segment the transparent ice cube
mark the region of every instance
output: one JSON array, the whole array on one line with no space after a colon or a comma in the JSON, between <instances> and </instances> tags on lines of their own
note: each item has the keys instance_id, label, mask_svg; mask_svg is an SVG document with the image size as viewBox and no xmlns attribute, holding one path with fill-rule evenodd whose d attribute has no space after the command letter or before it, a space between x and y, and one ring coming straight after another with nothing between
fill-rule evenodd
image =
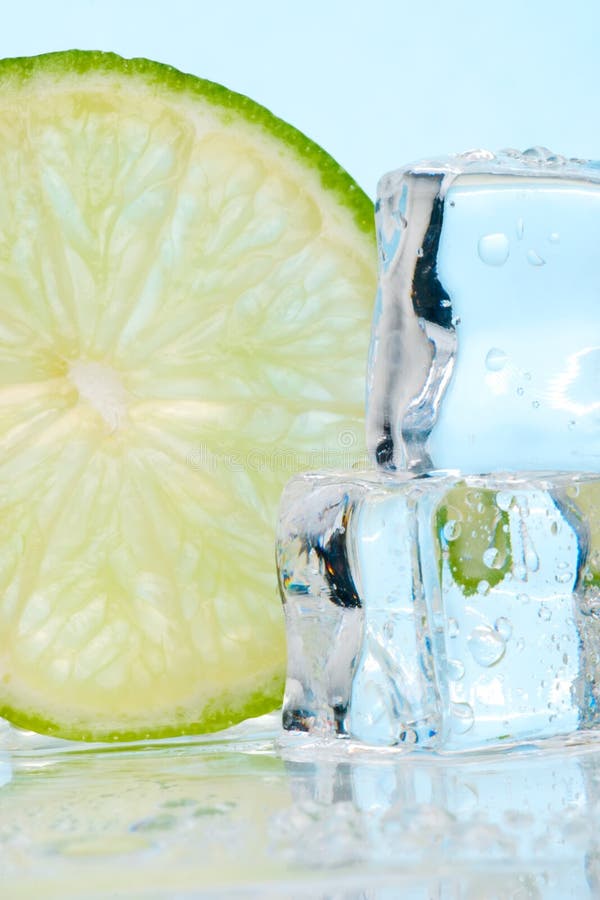
<instances>
[{"instance_id":1,"label":"transparent ice cube","mask_svg":"<svg viewBox=\"0 0 600 900\"><path fill-rule=\"evenodd\" d=\"M600 232L600 163L561 158L540 147L522 153L477 151L411 165L383 177L379 185L376 216L380 258L380 284L375 313L369 375L367 425L369 450L380 465L419 471L452 467L468 473L508 470L600 470L600 318L598 314L598 236Z\"/></svg>"},{"instance_id":2,"label":"transparent ice cube","mask_svg":"<svg viewBox=\"0 0 600 900\"><path fill-rule=\"evenodd\" d=\"M283 718L285 728L349 737L374 745L416 745L444 751L505 745L594 729L600 720L600 476L573 473L473 476L436 472L423 476L352 473L309 474L292 479L283 496L279 528L277 556L288 638L288 671Z\"/></svg>"}]
</instances>

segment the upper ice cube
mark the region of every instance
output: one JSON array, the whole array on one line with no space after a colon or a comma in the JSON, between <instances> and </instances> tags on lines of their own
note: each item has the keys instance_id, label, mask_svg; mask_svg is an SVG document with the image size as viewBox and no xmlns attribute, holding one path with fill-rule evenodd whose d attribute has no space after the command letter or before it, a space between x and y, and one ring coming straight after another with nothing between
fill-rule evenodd
<instances>
[{"instance_id":1,"label":"upper ice cube","mask_svg":"<svg viewBox=\"0 0 600 900\"><path fill-rule=\"evenodd\" d=\"M471 150L456 156L416 163L384 176L379 184L376 215L380 262L380 279L369 368L367 424L369 448L376 461L384 467L424 471L430 468L456 468L472 473L520 469L599 470L600 454L600 163L562 157L541 146L523 152Z\"/></svg>"}]
</instances>

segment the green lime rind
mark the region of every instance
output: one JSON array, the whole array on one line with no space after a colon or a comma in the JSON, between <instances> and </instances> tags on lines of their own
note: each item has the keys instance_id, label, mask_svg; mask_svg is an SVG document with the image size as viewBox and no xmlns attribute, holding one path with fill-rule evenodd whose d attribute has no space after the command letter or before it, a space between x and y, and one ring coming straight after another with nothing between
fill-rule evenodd
<instances>
[{"instance_id":1,"label":"green lime rind","mask_svg":"<svg viewBox=\"0 0 600 900\"><path fill-rule=\"evenodd\" d=\"M492 490L472 490L462 481L448 491L436 512L435 521L439 544L446 552L451 575L466 596L475 596L482 581L493 588L500 583L511 569L512 559L509 530L509 517L507 512L498 508L496 501L496 492ZM484 560L485 551L495 551L494 564L490 566ZM442 576L443 557L440 553L440 580Z\"/></svg>"},{"instance_id":2,"label":"green lime rind","mask_svg":"<svg viewBox=\"0 0 600 900\"><path fill-rule=\"evenodd\" d=\"M66 76L103 72L109 74L143 78L147 84L155 85L162 93L167 89L196 96L222 110L226 114L235 114L257 126L295 151L298 159L318 172L322 188L335 194L338 202L350 210L357 228L375 239L373 202L342 167L322 148L296 128L276 116L266 108L249 98L214 82L184 73L171 66L143 58L127 59L111 52L80 50L70 50L43 54L33 57L17 57L0 60L0 92L6 90L12 79L21 83L39 74Z\"/></svg>"},{"instance_id":3,"label":"green lime rind","mask_svg":"<svg viewBox=\"0 0 600 900\"><path fill-rule=\"evenodd\" d=\"M282 674L275 676L270 687L241 698L221 697L212 705L204 706L201 719L183 723L175 717L172 724L149 727L138 724L130 730L126 727L115 727L107 730L88 728L84 729L31 712L17 710L5 705L0 705L0 716L16 727L52 737L76 741L117 743L145 740L157 740L181 736L189 736L212 733L234 726L244 719L257 717L271 712L282 704L285 679Z\"/></svg>"}]
</instances>

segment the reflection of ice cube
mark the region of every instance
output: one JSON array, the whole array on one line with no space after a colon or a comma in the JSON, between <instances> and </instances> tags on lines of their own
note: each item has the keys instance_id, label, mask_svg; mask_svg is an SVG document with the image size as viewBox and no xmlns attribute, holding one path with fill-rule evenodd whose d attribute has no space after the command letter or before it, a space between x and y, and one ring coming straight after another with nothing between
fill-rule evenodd
<instances>
[{"instance_id":1,"label":"reflection of ice cube","mask_svg":"<svg viewBox=\"0 0 600 900\"><path fill-rule=\"evenodd\" d=\"M520 155L478 155L410 166L381 179L377 212L381 259L379 301L375 316L369 381L368 434L370 448L381 464L421 469L434 465L476 472L512 469L598 469L600 458L600 320L597 314L597 242L600 231L600 169L588 163L567 162L542 151Z\"/></svg>"},{"instance_id":2,"label":"reflection of ice cube","mask_svg":"<svg viewBox=\"0 0 600 900\"><path fill-rule=\"evenodd\" d=\"M448 751L545 738L597 726L600 713L600 525L599 521L600 477L582 475L465 477L435 473L430 476L393 478L372 473L344 475L308 475L293 480L284 495L278 543L278 561L287 627L289 664L284 714L285 728L351 736L372 744L416 744Z\"/></svg>"}]
</instances>

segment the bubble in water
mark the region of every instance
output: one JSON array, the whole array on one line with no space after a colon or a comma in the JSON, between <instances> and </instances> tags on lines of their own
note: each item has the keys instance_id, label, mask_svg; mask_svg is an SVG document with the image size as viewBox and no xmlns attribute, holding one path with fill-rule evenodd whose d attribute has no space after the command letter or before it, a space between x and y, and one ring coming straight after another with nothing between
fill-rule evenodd
<instances>
[{"instance_id":1,"label":"bubble in water","mask_svg":"<svg viewBox=\"0 0 600 900\"><path fill-rule=\"evenodd\" d=\"M527 251L527 259L530 264L534 266L539 267L545 265L545 261L535 250L531 249Z\"/></svg>"},{"instance_id":2,"label":"bubble in water","mask_svg":"<svg viewBox=\"0 0 600 900\"><path fill-rule=\"evenodd\" d=\"M449 680L458 681L462 679L465 673L465 667L462 661L458 659L447 659L447 671Z\"/></svg>"},{"instance_id":3,"label":"bubble in water","mask_svg":"<svg viewBox=\"0 0 600 900\"><path fill-rule=\"evenodd\" d=\"M517 219L516 226L516 235L519 241L523 238L524 230L524 221L522 217Z\"/></svg>"},{"instance_id":4,"label":"bubble in water","mask_svg":"<svg viewBox=\"0 0 600 900\"><path fill-rule=\"evenodd\" d=\"M488 351L485 360L486 368L491 371L501 371L505 366L509 356L501 349L494 347Z\"/></svg>"},{"instance_id":5,"label":"bubble in water","mask_svg":"<svg viewBox=\"0 0 600 900\"><path fill-rule=\"evenodd\" d=\"M457 539L460 535L461 531L461 527L460 523L455 520L450 520L443 526L443 534L446 541L451 542Z\"/></svg>"},{"instance_id":6,"label":"bubble in water","mask_svg":"<svg viewBox=\"0 0 600 900\"><path fill-rule=\"evenodd\" d=\"M476 662L482 666L487 667L493 666L501 660L505 653L506 647L505 641L501 634L488 626L482 625L475 627L469 636L468 641L469 650Z\"/></svg>"},{"instance_id":7,"label":"bubble in water","mask_svg":"<svg viewBox=\"0 0 600 900\"><path fill-rule=\"evenodd\" d=\"M454 734L464 734L472 728L474 720L474 714L471 706L467 703L450 703L451 726Z\"/></svg>"},{"instance_id":8,"label":"bubble in water","mask_svg":"<svg viewBox=\"0 0 600 900\"><path fill-rule=\"evenodd\" d=\"M508 618L504 617L499 617L495 622L494 627L496 631L500 634L504 641L508 641L512 634L512 624Z\"/></svg>"},{"instance_id":9,"label":"bubble in water","mask_svg":"<svg viewBox=\"0 0 600 900\"><path fill-rule=\"evenodd\" d=\"M532 400L532 407L536 409L540 407L540 403L538 400L534 400L533 402Z\"/></svg>"},{"instance_id":10,"label":"bubble in water","mask_svg":"<svg viewBox=\"0 0 600 900\"><path fill-rule=\"evenodd\" d=\"M479 595L485 596L489 593L490 589L490 585L488 581L482 579L477 586L477 591Z\"/></svg>"},{"instance_id":11,"label":"bubble in water","mask_svg":"<svg viewBox=\"0 0 600 900\"><path fill-rule=\"evenodd\" d=\"M516 647L519 652L523 651L525 647L525 642L523 638L519 638L516 643Z\"/></svg>"},{"instance_id":12,"label":"bubble in water","mask_svg":"<svg viewBox=\"0 0 600 900\"><path fill-rule=\"evenodd\" d=\"M423 248L421 247L420 246L417 250L417 256L418 258L422 258L424 254Z\"/></svg>"},{"instance_id":13,"label":"bubble in water","mask_svg":"<svg viewBox=\"0 0 600 900\"><path fill-rule=\"evenodd\" d=\"M523 396L524 392L524 388L521 386L519 386L516 392L518 396Z\"/></svg>"},{"instance_id":14,"label":"bubble in water","mask_svg":"<svg viewBox=\"0 0 600 900\"><path fill-rule=\"evenodd\" d=\"M399 741L402 743L412 745L416 744L418 741L418 736L414 729L406 729L401 732L399 736Z\"/></svg>"},{"instance_id":15,"label":"bubble in water","mask_svg":"<svg viewBox=\"0 0 600 900\"><path fill-rule=\"evenodd\" d=\"M552 611L550 607L546 604L542 603L538 610L538 617L542 620L548 622L552 617Z\"/></svg>"},{"instance_id":16,"label":"bubble in water","mask_svg":"<svg viewBox=\"0 0 600 900\"><path fill-rule=\"evenodd\" d=\"M526 593L521 593L517 595L517 601L520 603L525 604L529 602L530 598L528 594Z\"/></svg>"},{"instance_id":17,"label":"bubble in water","mask_svg":"<svg viewBox=\"0 0 600 900\"><path fill-rule=\"evenodd\" d=\"M447 633L450 638L456 638L459 633L459 627L458 623L456 619L450 616L447 623Z\"/></svg>"},{"instance_id":18,"label":"bubble in water","mask_svg":"<svg viewBox=\"0 0 600 900\"><path fill-rule=\"evenodd\" d=\"M528 549L525 554L525 562L527 567L530 571L534 572L538 571L539 567L539 558L536 552L532 549Z\"/></svg>"},{"instance_id":19,"label":"bubble in water","mask_svg":"<svg viewBox=\"0 0 600 900\"><path fill-rule=\"evenodd\" d=\"M478 254L480 258L485 264L493 266L500 266L504 264L508 258L509 254L509 242L507 236L503 233L491 233L481 237L478 243Z\"/></svg>"},{"instance_id":20,"label":"bubble in water","mask_svg":"<svg viewBox=\"0 0 600 900\"><path fill-rule=\"evenodd\" d=\"M559 243L560 239L560 234L557 232L553 232L549 234L548 239L551 243Z\"/></svg>"}]
</instances>

